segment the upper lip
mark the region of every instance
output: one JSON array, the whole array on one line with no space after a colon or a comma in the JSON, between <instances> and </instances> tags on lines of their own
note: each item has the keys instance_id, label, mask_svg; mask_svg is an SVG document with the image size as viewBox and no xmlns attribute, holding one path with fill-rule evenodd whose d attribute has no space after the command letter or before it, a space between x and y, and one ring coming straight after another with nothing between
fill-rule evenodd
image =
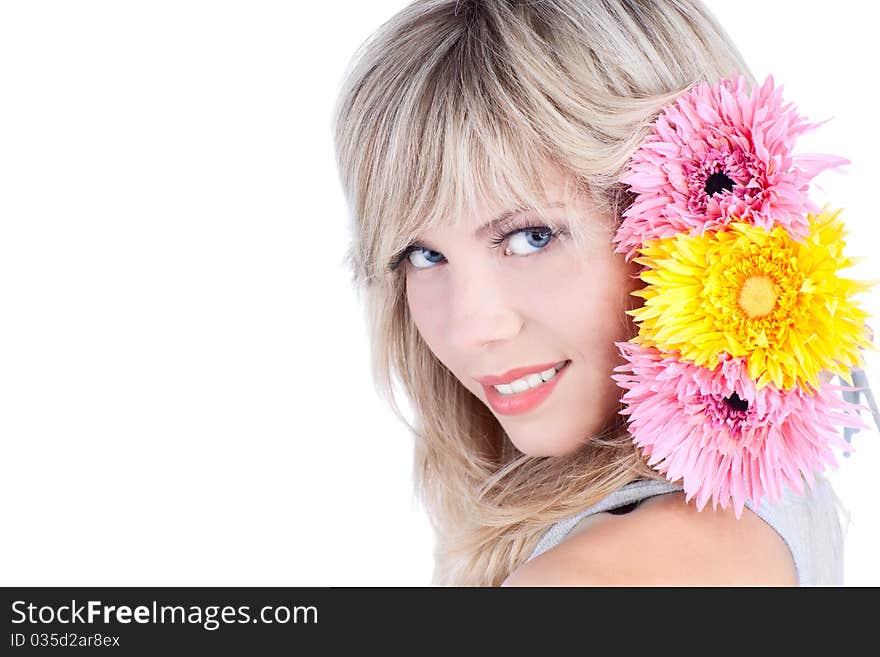
<instances>
[{"instance_id":1,"label":"upper lip","mask_svg":"<svg viewBox=\"0 0 880 657\"><path fill-rule=\"evenodd\" d=\"M474 377L476 381L486 386L507 384L515 380L534 373L539 373L544 371L561 365L567 362L567 359L562 361L556 361L548 363L517 368L508 371L500 375L495 376L491 375L480 377Z\"/></svg>"}]
</instances>

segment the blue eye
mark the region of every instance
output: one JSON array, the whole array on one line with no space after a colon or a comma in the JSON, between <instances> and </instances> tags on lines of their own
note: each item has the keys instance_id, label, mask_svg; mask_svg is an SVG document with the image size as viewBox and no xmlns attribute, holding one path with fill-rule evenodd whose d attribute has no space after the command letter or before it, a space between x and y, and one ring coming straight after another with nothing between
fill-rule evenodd
<instances>
[{"instance_id":1,"label":"blue eye","mask_svg":"<svg viewBox=\"0 0 880 657\"><path fill-rule=\"evenodd\" d=\"M410 262L416 269L428 268L432 265L421 266L415 263L412 256L416 255L420 256L428 262L436 264L438 262L442 261L443 256L439 252L427 249L417 246L413 246L408 249L407 257L409 257ZM439 256L440 260L435 261L424 257L424 252L434 257Z\"/></svg>"},{"instance_id":2,"label":"blue eye","mask_svg":"<svg viewBox=\"0 0 880 657\"><path fill-rule=\"evenodd\" d=\"M490 241L494 249L510 239L510 244L504 255L509 251L513 254L527 256L545 249L554 238L565 233L563 229L554 230L546 226L526 226L509 231L504 234L493 237ZM409 259L410 264L417 269L428 269L446 259L438 252L416 244L411 244L395 258L389 269L394 270L405 259ZM416 263L415 259L420 259L425 264Z\"/></svg>"},{"instance_id":3,"label":"blue eye","mask_svg":"<svg viewBox=\"0 0 880 657\"><path fill-rule=\"evenodd\" d=\"M510 239L510 243L508 248L512 248L514 244L518 244L526 249L524 253L517 253L517 255L528 255L535 252L526 250L531 247L541 251L550 241L554 234L552 230L546 227L537 227L535 228L529 228L517 231L509 235ZM504 236L499 239L493 240L493 244L498 247L508 236ZM534 245L533 241L539 243ZM520 237L524 239L516 239Z\"/></svg>"}]
</instances>

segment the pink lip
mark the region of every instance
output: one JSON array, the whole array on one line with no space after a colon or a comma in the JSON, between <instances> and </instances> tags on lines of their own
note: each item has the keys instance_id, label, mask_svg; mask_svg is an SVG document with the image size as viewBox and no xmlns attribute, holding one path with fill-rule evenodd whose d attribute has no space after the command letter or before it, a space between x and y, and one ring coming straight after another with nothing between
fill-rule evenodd
<instances>
[{"instance_id":1,"label":"pink lip","mask_svg":"<svg viewBox=\"0 0 880 657\"><path fill-rule=\"evenodd\" d=\"M490 405L496 413L504 415L515 415L525 413L533 409L543 402L552 392L559 381L569 369L569 361L550 381L526 391L509 395L502 395L490 384L482 383L487 377L479 379L483 386L487 400ZM499 378L508 377L508 381L518 378L524 374L510 377L508 373ZM536 371L543 371L556 365L552 363L541 367L543 368ZM534 372L528 370L526 374Z\"/></svg>"}]
</instances>

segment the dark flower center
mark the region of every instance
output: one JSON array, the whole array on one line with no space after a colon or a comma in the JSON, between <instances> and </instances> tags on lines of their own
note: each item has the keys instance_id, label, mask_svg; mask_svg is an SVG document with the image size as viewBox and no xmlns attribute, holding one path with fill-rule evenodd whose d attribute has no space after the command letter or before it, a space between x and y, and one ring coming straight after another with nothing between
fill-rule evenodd
<instances>
[{"instance_id":1,"label":"dark flower center","mask_svg":"<svg viewBox=\"0 0 880 657\"><path fill-rule=\"evenodd\" d=\"M736 392L733 392L730 397L725 398L725 402L732 410L739 411L743 412L748 410L748 401L740 398Z\"/></svg>"},{"instance_id":2,"label":"dark flower center","mask_svg":"<svg viewBox=\"0 0 880 657\"><path fill-rule=\"evenodd\" d=\"M707 178L705 185L705 193L710 196L725 190L732 190L735 183L732 179L723 172L719 171L714 173Z\"/></svg>"}]
</instances>

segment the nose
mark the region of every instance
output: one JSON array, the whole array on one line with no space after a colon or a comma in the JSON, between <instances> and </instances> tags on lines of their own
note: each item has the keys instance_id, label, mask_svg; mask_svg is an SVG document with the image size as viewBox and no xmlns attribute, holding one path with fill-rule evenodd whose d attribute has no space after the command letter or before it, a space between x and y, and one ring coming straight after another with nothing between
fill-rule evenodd
<instances>
[{"instance_id":1,"label":"nose","mask_svg":"<svg viewBox=\"0 0 880 657\"><path fill-rule=\"evenodd\" d=\"M449 293L448 338L453 345L463 353L473 352L493 343L511 340L521 332L524 320L512 296L516 292L507 288L503 281L503 271L493 271L491 266L480 268L471 268L454 273Z\"/></svg>"}]
</instances>

